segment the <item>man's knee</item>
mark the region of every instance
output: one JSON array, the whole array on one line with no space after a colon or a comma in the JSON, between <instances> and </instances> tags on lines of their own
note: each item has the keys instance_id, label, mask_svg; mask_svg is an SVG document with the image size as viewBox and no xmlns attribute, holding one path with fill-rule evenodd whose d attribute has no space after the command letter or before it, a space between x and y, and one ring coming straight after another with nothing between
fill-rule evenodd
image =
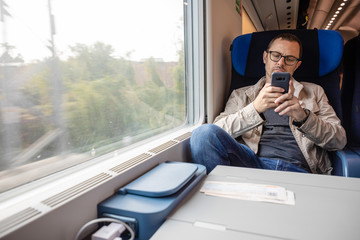
<instances>
[{"instance_id":1,"label":"man's knee","mask_svg":"<svg viewBox=\"0 0 360 240\"><path fill-rule=\"evenodd\" d=\"M213 148L216 144L216 146L221 142L221 138L224 138L227 133L224 130L217 126L213 124L206 124L201 126L194 130L190 139L190 145L192 153L196 155L197 153L201 153L208 150Z\"/></svg>"},{"instance_id":2,"label":"man's knee","mask_svg":"<svg viewBox=\"0 0 360 240\"><path fill-rule=\"evenodd\" d=\"M207 131L208 133L210 129L209 125L210 126L209 124L204 124L206 125L202 125L198 127L194 130L193 131L191 137L194 138L195 138L202 135L207 133Z\"/></svg>"},{"instance_id":3,"label":"man's knee","mask_svg":"<svg viewBox=\"0 0 360 240\"><path fill-rule=\"evenodd\" d=\"M189 139L193 142L196 142L208 140L216 135L219 131L223 131L221 128L213 124L204 124L206 125L202 125L194 130L192 133L191 139Z\"/></svg>"},{"instance_id":4,"label":"man's knee","mask_svg":"<svg viewBox=\"0 0 360 240\"><path fill-rule=\"evenodd\" d=\"M219 138L218 140L217 132L222 129L215 125L211 124L205 124L195 129L192 133L190 140L190 148L193 162L206 166L208 172L214 168L218 163L213 164L215 159L219 159L217 156Z\"/></svg>"}]
</instances>

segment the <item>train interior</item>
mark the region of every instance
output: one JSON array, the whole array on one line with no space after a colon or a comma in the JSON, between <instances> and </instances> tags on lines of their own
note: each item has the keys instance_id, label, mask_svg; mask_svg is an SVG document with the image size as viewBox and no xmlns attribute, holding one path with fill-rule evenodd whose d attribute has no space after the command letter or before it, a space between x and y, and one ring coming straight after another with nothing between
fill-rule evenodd
<instances>
[{"instance_id":1,"label":"train interior","mask_svg":"<svg viewBox=\"0 0 360 240\"><path fill-rule=\"evenodd\" d=\"M234 40L240 36L240 44L237 50L239 54L243 53L250 35L263 37L267 40L276 33L284 31L297 31L316 32L322 40L304 44L309 49L314 48L315 57L310 54L306 57L310 61L317 57L319 62L313 64L309 63L299 73L299 79L311 78L315 82L319 80L327 93L347 132L348 143L345 149L332 154L335 175L320 181L324 189L330 184L340 192L353 191L348 197L352 199L349 204L350 212L359 213L359 206L353 203L360 200L360 139L359 114L360 94L360 49L359 39L360 27L360 0L210 0L198 1L186 0L181 2L185 35L184 76L192 80L186 82L186 113L185 122L169 128L164 125L164 131L155 131L138 141L124 137L121 141L121 148L108 150L104 147L101 154L90 151L91 158L88 162L80 160L81 154L71 156L60 171L54 157L46 165L36 162L29 165L17 166L12 170L14 174L10 175L10 171L0 172L0 213L0 239L8 240L29 239L51 239L55 240L74 239L91 239L91 235L101 226L94 224L79 236L76 236L87 223L102 216L125 222L132 228L123 239L148 239L163 223L169 214L191 196L206 177L202 166L194 167L178 163L192 163L189 142L192 131L202 124L212 123L223 110L231 90L258 79L263 72L245 74L245 65L234 66ZM143 205L132 205L150 197L161 199L163 193L154 193L166 183L165 179L171 179L172 186L177 192L169 192L174 197L143 208L170 206L158 224L145 213L140 213L129 218L116 218L116 212L106 213L116 205L123 211L138 211ZM299 236L281 235L271 231L250 236L252 225L240 233L243 235L228 235L230 239L235 239L239 236L249 239L280 239L295 238ZM153 239L169 239L173 222L181 221L182 215L174 215ZM203 234L210 239L225 231L210 223L197 222L201 229L218 230L214 234L207 232ZM358 218L352 216L351 223L344 229L349 229L348 236L359 236L360 232L354 225L358 223ZM1 22L5 24L4 19L10 18L11 11L7 12L7 5L2 5ZM113 199L114 195L132 193L136 195L124 200ZM54 139L62 133L58 131L52 131L45 137ZM319 75L319 69L324 62L335 65L328 67ZM243 179L250 179L252 174L260 178L257 173L245 172ZM256 50L261 54L266 44L261 42ZM309 189L313 189L311 176L306 183ZM335 33L336 44L332 42L333 37L329 30ZM186 239L204 239L200 235L196 238L191 236ZM40 145L46 142L40 139L35 143ZM32 154L30 149L20 157ZM184 228L190 231L196 224ZM305 239L310 235L301 235L300 239ZM323 40L327 49L320 46ZM123 92L132 98L131 92ZM326 80L332 73L331 82ZM179 233L178 240L185 236ZM141 192L142 196L138 197L136 192ZM151 92L154 96L162 93ZM146 37L141 41L146 45ZM342 220L341 216L331 215ZM346 203L337 203L345 207ZM163 88L163 83L156 83ZM164 121L169 120L165 114ZM10 136L11 132L3 131ZM93 85L99 89L101 85ZM22 179L17 178L24 173Z\"/></svg>"}]
</instances>

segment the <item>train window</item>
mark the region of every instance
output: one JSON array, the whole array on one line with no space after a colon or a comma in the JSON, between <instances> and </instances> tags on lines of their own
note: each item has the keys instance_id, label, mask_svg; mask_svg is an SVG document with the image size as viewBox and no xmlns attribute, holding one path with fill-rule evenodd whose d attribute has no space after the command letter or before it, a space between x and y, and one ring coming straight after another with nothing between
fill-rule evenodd
<instances>
[{"instance_id":1,"label":"train window","mask_svg":"<svg viewBox=\"0 0 360 240\"><path fill-rule=\"evenodd\" d=\"M15 182L21 184L102 155L162 132L182 126L187 123L187 111L185 69L185 52L184 9L188 5L180 0L141 0L137 1L119 0L41 0L37 1L15 0L0 0L1 5L0 100L0 180L15 175L18 179L7 184L1 184L0 192L13 187ZM38 168L36 174L21 178L28 170Z\"/></svg>"}]
</instances>

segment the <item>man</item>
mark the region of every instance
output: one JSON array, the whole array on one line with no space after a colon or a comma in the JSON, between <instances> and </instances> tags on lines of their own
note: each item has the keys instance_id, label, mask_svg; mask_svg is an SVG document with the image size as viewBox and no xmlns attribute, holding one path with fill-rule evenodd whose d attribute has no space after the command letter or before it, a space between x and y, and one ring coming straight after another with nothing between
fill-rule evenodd
<instances>
[{"instance_id":1,"label":"man","mask_svg":"<svg viewBox=\"0 0 360 240\"><path fill-rule=\"evenodd\" d=\"M258 81L255 85L241 88L233 91L226 105L225 111L216 118L213 124L204 125L194 130L190 141L193 161L205 165L208 173L217 165L227 165L297 172L305 172L330 174L332 169L328 152L342 149L346 143L346 135L339 119L333 109L329 104L323 89L318 85L305 82L299 83L291 76L288 93L283 93L284 89L270 85L272 72L289 72L292 76L296 69L301 65L302 47L300 40L292 34L284 33L275 37L269 44L263 55L266 75Z\"/></svg>"}]
</instances>

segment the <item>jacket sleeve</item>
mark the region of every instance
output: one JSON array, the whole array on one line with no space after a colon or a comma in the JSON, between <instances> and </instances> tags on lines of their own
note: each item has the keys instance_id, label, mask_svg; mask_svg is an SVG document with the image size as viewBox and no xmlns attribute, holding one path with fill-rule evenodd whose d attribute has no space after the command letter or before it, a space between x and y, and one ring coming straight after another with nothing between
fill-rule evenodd
<instances>
[{"instance_id":1,"label":"jacket sleeve","mask_svg":"<svg viewBox=\"0 0 360 240\"><path fill-rule=\"evenodd\" d=\"M342 127L340 119L336 115L335 111L329 103L324 91L321 87L315 88L315 95L317 95L316 102L310 111L310 115L306 121L299 129L306 137L312 141L318 146L323 148L329 151L334 151L342 149L345 147L347 141L346 138L346 134L344 128Z\"/></svg>"},{"instance_id":2,"label":"jacket sleeve","mask_svg":"<svg viewBox=\"0 0 360 240\"><path fill-rule=\"evenodd\" d=\"M253 104L246 96L244 90L240 89L232 92L227 103L224 111L214 120L214 124L224 129L228 133L235 138L242 135L246 132L264 123L264 120L258 113L255 109Z\"/></svg>"}]
</instances>

